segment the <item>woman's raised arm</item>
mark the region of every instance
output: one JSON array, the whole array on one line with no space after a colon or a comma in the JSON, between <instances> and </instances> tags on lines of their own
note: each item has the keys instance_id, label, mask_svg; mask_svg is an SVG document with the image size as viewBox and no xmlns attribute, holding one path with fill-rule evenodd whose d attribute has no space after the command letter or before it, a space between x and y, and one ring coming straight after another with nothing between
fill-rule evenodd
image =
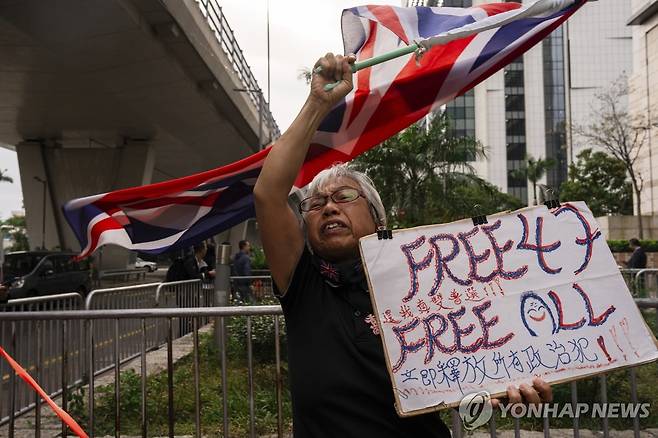
<instances>
[{"instance_id":1,"label":"woman's raised arm","mask_svg":"<svg viewBox=\"0 0 658 438\"><path fill-rule=\"evenodd\" d=\"M329 53L324 57L319 59L315 65L312 77L310 94L298 115L283 135L276 141L266 159L254 189L256 213L264 249L274 282L282 292L287 289L294 269L303 250L304 237L295 215L287 203L288 196L306 156L311 139L324 118L335 104L352 90L352 73L349 65L355 61L354 56L345 57ZM339 85L329 91L324 90L324 85L340 81ZM321 67L321 72L315 73L317 67Z\"/></svg>"}]
</instances>

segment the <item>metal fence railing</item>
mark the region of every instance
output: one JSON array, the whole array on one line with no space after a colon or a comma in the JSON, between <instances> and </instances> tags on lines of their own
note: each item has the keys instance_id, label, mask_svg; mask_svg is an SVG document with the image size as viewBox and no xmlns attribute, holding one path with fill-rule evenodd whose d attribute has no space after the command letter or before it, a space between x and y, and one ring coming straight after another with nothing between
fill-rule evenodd
<instances>
[{"instance_id":1,"label":"metal fence railing","mask_svg":"<svg viewBox=\"0 0 658 438\"><path fill-rule=\"evenodd\" d=\"M194 419L196 436L201 436L201 402L199 344L198 330L201 318L216 319L220 343L219 354L222 380L221 426L224 436L229 436L229 426L230 420L227 381L228 364L227 357L227 333L225 318L238 316L246 318L245 347L249 372L249 436L255 436L255 422L253 368L253 318L273 317L275 344L276 383L271 388L276 393L278 436L283 436L281 369L282 367L279 348L279 319L282 312L280 306L234 306L226 307L177 309L168 308L65 311L44 311L8 312L0 313L0 324L15 326L20 323L33 325L36 340L42 338L45 323L59 323L69 327L83 322L88 334L89 328L105 320L112 321L117 328L122 320L139 322L142 341L140 345L141 370L146 370L147 345L145 340L149 321L164 319L167 329L167 392L169 436L173 436L176 417L173 400L174 390L172 346L176 319L192 318L193 347L192 358L194 382L183 382L184 386L193 384L195 405ZM90 377L87 409L88 431L93 431L95 422L94 409L94 373L90 371ZM630 403L638 403L638 371L641 367L632 367L625 371L628 375L627 385L630 389ZM599 402L607 403L608 398L617 396L608 392L609 381L606 374L595 376ZM143 436L147 436L146 383L146 373L141 371L141 420ZM658 313L658 299L636 299L638 307ZM452 433L457 438L463 436L461 422L457 412L452 410ZM15 405L16 389L16 380L10 372L10 386L2 390L9 390L11 397L8 401L10 405ZM62 342L57 345L62 357L71 357L73 352L68 342ZM120 406L119 368L115 367L115 405ZM579 382L571 382L570 386L571 402L578 403ZM91 337L84 337L87 352L90 356L98 347ZM603 437L610 437L611 429L606 418L602 418L600 426ZM117 335L112 341L112 348L116 356L124 339ZM12 436L15 417L12 409L4 421L9 423L9 435ZM637 416L633 421L633 435L639 438L642 425ZM489 423L490 437L497 437L495 415ZM578 418L573 418L574 437L579 435L581 427ZM543 424L545 436L550 436L551 422L546 417ZM515 419L514 434L518 438L522 434L519 421ZM71 379L66 373L62 373L62 386ZM40 426L39 417L35 417L34 427L36 431ZM43 369L42 364L36 363L36 373ZM117 435L120 435L120 422L117 418ZM16 344L12 343L12 352L16 351ZM642 367L655 367L654 363Z\"/></svg>"},{"instance_id":2,"label":"metal fence railing","mask_svg":"<svg viewBox=\"0 0 658 438\"><path fill-rule=\"evenodd\" d=\"M227 365L226 348L227 332L224 318L235 316L243 316L247 319L245 340L249 374L249 436L255 436L255 423L252 346L252 319L267 316L274 316L276 357L277 381L271 390L276 392L278 422L278 436L284 436L281 403L281 364L279 348L279 318L282 313L280 306L236 306L232 307L197 308L185 309L143 309L127 310L44 312L27 312L21 315L9 312L0 315L0 324L15 323L19 321L35 323L39 321L66 321L70 324L84 320L95 324L104 319L115 321L115 325L121 320L140 320L142 336L144 339L148 320L161 319L166 321L168 335L167 342L168 419L169 436L173 436L175 423L173 400L174 391L172 353L172 343L174 328L176 318L193 318L193 374L194 382L185 382L186 385L194 384L195 412L195 426L196 436L201 436L200 368L199 355L198 321L202 318L216 318L221 335L219 352L220 358L222 381L226 383ZM223 436L229 436L229 406L227 385L222 384L221 392L223 411L222 426ZM637 366L627 370L631 404L638 402L638 391ZM142 372L141 413L142 435L147 436L146 383L146 374ZM608 399L608 381L605 373L594 378L599 392L598 399L605 404ZM93 430L95 419L94 415L93 390L88 394L88 431ZM463 436L461 422L458 414L453 409L452 420L452 431L455 438ZM636 300L639 308L658 310L658 300L645 298ZM602 418L600 427L603 437L611 436L611 429L606 418ZM572 403L578 403L578 383L573 381L570 385ZM636 417L633 421L634 436L639 437L641 428L640 419ZM490 437L497 437L495 416L489 423ZM579 418L573 418L574 437L578 437L580 432ZM118 405L120 379L116 376L114 385L116 401ZM544 418L544 436L550 436L550 421ZM143 366L146 361L146 346L143 342L140 351ZM522 436L519 421L515 419L515 437ZM115 350L119 350L121 341L117 339L114 344ZM15 419L11 416L8 420L11 425ZM89 342L86 347L92 349L93 343ZM62 355L67 355L65 343ZM648 364L643 367L655 367L655 364ZM93 387L93 373L89 388ZM39 428L39 423L35 420L35 428Z\"/></svg>"},{"instance_id":3,"label":"metal fence railing","mask_svg":"<svg viewBox=\"0 0 658 438\"><path fill-rule=\"evenodd\" d=\"M68 322L57 320L42 321L39 329L33 321L0 322L0 342L28 371L32 372L48 393L55 395L62 394L65 401L68 390L88 380L90 372L97 375L113 368L116 363L124 363L139 356L143 346L149 351L166 343L168 333L165 320L149 320L144 327L139 320L122 319L115 320L86 321L87 326L83 326L83 321ZM76 293L12 300L0 308L0 312L22 314L26 312L39 312L43 313L76 310L99 311L134 309L151 309L157 307L209 307L213 305L213 289L204 288L200 279L170 283L156 283L96 290L88 294L85 300ZM23 385L10 385L18 391L12 396L8 388L13 374L4 361L0 361L0 423L7 421L11 412L20 413L34 408L36 399L33 392ZM177 317L172 335L174 339L191 332L191 318L180 323ZM121 338L120 348L114 349L115 340ZM87 344L94 344L93 352L86 348ZM208 322L207 318L200 321L203 325Z\"/></svg>"},{"instance_id":4,"label":"metal fence railing","mask_svg":"<svg viewBox=\"0 0 658 438\"><path fill-rule=\"evenodd\" d=\"M84 370L84 362L81 355L84 329L81 321L65 324L52 320L40 321L36 324L32 321L17 320L0 324L0 344L40 382L47 393L57 395L75 385L79 384ZM4 361L0 361L0 418L8 418L11 412L21 413L35 407L37 399L34 393L26 385L14 385L15 378L10 366ZM84 301L77 292L53 296L46 296L11 300L0 308L0 312L20 315L26 312L46 312L80 310L84 309ZM64 349L68 351L67 355L60 354Z\"/></svg>"},{"instance_id":5,"label":"metal fence railing","mask_svg":"<svg viewBox=\"0 0 658 438\"><path fill-rule=\"evenodd\" d=\"M92 360L94 372L102 372L112 368L116 362L122 363L139 355L141 339L141 326L139 321L129 320L114 321L108 320L89 322L90 326L87 331L93 338L93 343L96 347L91 356L85 355L86 370L90 370L88 361ZM155 296L160 283L151 283L124 287L111 288L94 290L86 297L85 310L133 309L148 308L155 307ZM146 341L147 351L164 343L164 339L157 339L155 326L151 323L146 326ZM113 339L118 336L122 337L122 347L117 353L113 349Z\"/></svg>"},{"instance_id":6,"label":"metal fence railing","mask_svg":"<svg viewBox=\"0 0 658 438\"><path fill-rule=\"evenodd\" d=\"M179 308L202 307L210 307L214 305L214 288L212 284L205 283L198 280L186 280L166 283L161 283L156 290L155 299L155 307L162 308ZM191 318L180 318L174 328L174 338L182 336L192 331L192 322ZM166 330L165 321L161 320L156 326L159 337L162 341L166 340ZM199 325L206 325L210 320L206 317L199 320Z\"/></svg>"},{"instance_id":7,"label":"metal fence railing","mask_svg":"<svg viewBox=\"0 0 658 438\"><path fill-rule=\"evenodd\" d=\"M270 110L269 103L265 101L263 94L248 64L233 32L222 10L222 8L217 0L196 0L200 9L212 31L213 31L223 51L228 58L235 73L236 73L244 87L243 91L247 93L251 101L258 107L262 117L261 121L266 127L271 139L277 139L280 135L280 131Z\"/></svg>"},{"instance_id":8,"label":"metal fence railing","mask_svg":"<svg viewBox=\"0 0 658 438\"><path fill-rule=\"evenodd\" d=\"M126 269L124 270L119 270L103 271L99 272L94 284L94 288L107 287L108 285L117 286L121 283L125 283L133 280L136 281L144 281L146 278L147 271L143 269Z\"/></svg>"},{"instance_id":9,"label":"metal fence railing","mask_svg":"<svg viewBox=\"0 0 658 438\"><path fill-rule=\"evenodd\" d=\"M621 268L620 272L632 294L636 297L658 297L658 269L654 268L631 269Z\"/></svg>"}]
</instances>

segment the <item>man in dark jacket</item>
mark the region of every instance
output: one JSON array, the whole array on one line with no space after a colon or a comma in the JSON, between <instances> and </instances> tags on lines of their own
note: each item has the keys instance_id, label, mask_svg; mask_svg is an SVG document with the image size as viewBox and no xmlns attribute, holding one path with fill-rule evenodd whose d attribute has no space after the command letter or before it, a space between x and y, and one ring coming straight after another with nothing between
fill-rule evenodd
<instances>
[{"instance_id":1,"label":"man in dark jacket","mask_svg":"<svg viewBox=\"0 0 658 438\"><path fill-rule=\"evenodd\" d=\"M184 259L184 266L186 275L186 279L197 279L206 280L214 277L214 270L209 269L208 265L204 259L205 259L207 252L207 245L205 241L195 244L193 248L193 253Z\"/></svg>"},{"instance_id":2,"label":"man in dark jacket","mask_svg":"<svg viewBox=\"0 0 658 438\"><path fill-rule=\"evenodd\" d=\"M251 271L250 244L247 240L241 240L239 243L239 252L235 254L233 261L234 274L237 276L250 276L252 275ZM251 289L250 280L241 280L239 279L235 281L236 295L239 300L245 302L251 302Z\"/></svg>"},{"instance_id":3,"label":"man in dark jacket","mask_svg":"<svg viewBox=\"0 0 658 438\"><path fill-rule=\"evenodd\" d=\"M204 260L206 263L209 271L214 271L216 267L216 247L213 237L206 240L207 251Z\"/></svg>"},{"instance_id":4,"label":"man in dark jacket","mask_svg":"<svg viewBox=\"0 0 658 438\"><path fill-rule=\"evenodd\" d=\"M205 281L214 276L214 271L209 270L204 258L207 252L206 242L204 241L193 245L193 253L183 259L183 268L182 277L176 280L194 280L198 279ZM176 297L178 308L199 307L199 295L195 293L189 293L188 289L184 289L177 291ZM180 335L188 333L192 330L192 318L180 318Z\"/></svg>"},{"instance_id":5,"label":"man in dark jacket","mask_svg":"<svg viewBox=\"0 0 658 438\"><path fill-rule=\"evenodd\" d=\"M646 254L644 250L640 245L639 239L633 238L629 240L629 245L633 251L630 258L626 264L627 268L636 269L641 269L646 268L647 264L647 258Z\"/></svg>"}]
</instances>

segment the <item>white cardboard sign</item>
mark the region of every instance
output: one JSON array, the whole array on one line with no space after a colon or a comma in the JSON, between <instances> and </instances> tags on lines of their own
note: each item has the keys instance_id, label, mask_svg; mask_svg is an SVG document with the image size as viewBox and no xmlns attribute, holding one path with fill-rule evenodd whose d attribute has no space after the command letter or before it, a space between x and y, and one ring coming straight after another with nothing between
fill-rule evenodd
<instances>
[{"instance_id":1,"label":"white cardboard sign","mask_svg":"<svg viewBox=\"0 0 658 438\"><path fill-rule=\"evenodd\" d=\"M551 210L540 206L488 217L488 224L477 226L469 219L451 223L394 231L393 240L379 240L373 235L360 239L360 246L378 324L382 335L398 411L401 416L413 415L457 404L466 394L487 389L492 395L504 393L507 385L528 382L536 375L549 382L561 382L618 368L655 360L658 356L656 341L635 304L593 216L584 202L572 202Z\"/></svg>"}]
</instances>

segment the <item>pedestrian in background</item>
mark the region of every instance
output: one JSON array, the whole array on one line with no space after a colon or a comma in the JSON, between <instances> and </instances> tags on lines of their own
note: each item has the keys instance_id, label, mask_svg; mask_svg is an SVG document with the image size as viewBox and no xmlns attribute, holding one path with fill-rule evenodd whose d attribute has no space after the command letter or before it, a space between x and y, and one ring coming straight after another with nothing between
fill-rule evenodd
<instances>
[{"instance_id":1,"label":"pedestrian in background","mask_svg":"<svg viewBox=\"0 0 658 438\"><path fill-rule=\"evenodd\" d=\"M207 251L205 257L204 255L204 260L206 263L209 271L214 271L216 267L216 247L215 242L213 238L210 238L206 240Z\"/></svg>"},{"instance_id":2,"label":"pedestrian in background","mask_svg":"<svg viewBox=\"0 0 658 438\"><path fill-rule=\"evenodd\" d=\"M193 254L187 256L184 260L184 265L186 276L185 280L196 279L206 280L210 278L214 278L215 270L210 269L205 259L207 252L207 246L205 241L203 241L193 246Z\"/></svg>"},{"instance_id":3,"label":"pedestrian in background","mask_svg":"<svg viewBox=\"0 0 658 438\"><path fill-rule=\"evenodd\" d=\"M239 252L236 253L233 260L233 270L235 276L252 276L250 255L251 247L250 242L246 240L241 240L239 243ZM235 281L236 297L239 301L250 303L252 299L251 292L251 287L250 280L246 279L239 279Z\"/></svg>"},{"instance_id":4,"label":"pedestrian in background","mask_svg":"<svg viewBox=\"0 0 658 438\"><path fill-rule=\"evenodd\" d=\"M640 242L637 238L633 238L629 240L629 245L633 252L630 258L626 264L627 268L634 269L642 269L646 268L647 264L647 257L644 249L640 246Z\"/></svg>"}]
</instances>

